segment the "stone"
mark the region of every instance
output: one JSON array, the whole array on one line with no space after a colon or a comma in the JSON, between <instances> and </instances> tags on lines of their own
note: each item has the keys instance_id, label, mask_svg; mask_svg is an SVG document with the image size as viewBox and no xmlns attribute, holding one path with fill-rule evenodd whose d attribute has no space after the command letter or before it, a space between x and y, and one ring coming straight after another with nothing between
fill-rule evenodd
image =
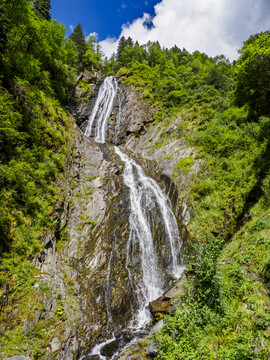
<instances>
[{"instance_id":1,"label":"stone","mask_svg":"<svg viewBox=\"0 0 270 360\"><path fill-rule=\"evenodd\" d=\"M51 342L50 344L52 352L53 353L54 353L61 350L61 341L58 337L54 337Z\"/></svg>"},{"instance_id":2,"label":"stone","mask_svg":"<svg viewBox=\"0 0 270 360\"><path fill-rule=\"evenodd\" d=\"M158 352L158 348L154 340L152 340L149 344L146 351L147 355L152 359L153 359L157 356Z\"/></svg>"},{"instance_id":3,"label":"stone","mask_svg":"<svg viewBox=\"0 0 270 360\"><path fill-rule=\"evenodd\" d=\"M83 356L83 360L100 360L100 356L98 355L94 355L88 354L90 355L85 355Z\"/></svg>"},{"instance_id":4,"label":"stone","mask_svg":"<svg viewBox=\"0 0 270 360\"><path fill-rule=\"evenodd\" d=\"M186 276L183 274L180 280L177 281L168 291L164 293L164 296L170 298L175 298L176 296L183 295L185 292L185 288L183 286L184 281L186 280Z\"/></svg>"},{"instance_id":5,"label":"stone","mask_svg":"<svg viewBox=\"0 0 270 360\"><path fill-rule=\"evenodd\" d=\"M52 319L55 315L55 313L50 311L50 312L47 313L46 316L47 319Z\"/></svg>"},{"instance_id":6,"label":"stone","mask_svg":"<svg viewBox=\"0 0 270 360\"><path fill-rule=\"evenodd\" d=\"M71 329L67 324L66 326L64 336L65 337L65 341L67 341L70 337L71 333Z\"/></svg>"},{"instance_id":7,"label":"stone","mask_svg":"<svg viewBox=\"0 0 270 360\"><path fill-rule=\"evenodd\" d=\"M164 324L164 320L162 319L158 322L156 322L158 323L154 325L156 326L153 326L150 332L150 336L151 335L160 330L161 330Z\"/></svg>"},{"instance_id":8,"label":"stone","mask_svg":"<svg viewBox=\"0 0 270 360\"><path fill-rule=\"evenodd\" d=\"M103 346L100 352L102 356L111 357L115 354L119 347L120 339L117 339Z\"/></svg>"},{"instance_id":9,"label":"stone","mask_svg":"<svg viewBox=\"0 0 270 360\"><path fill-rule=\"evenodd\" d=\"M36 314L34 319L33 322L35 324L40 320L42 313L42 311L38 311Z\"/></svg>"},{"instance_id":10,"label":"stone","mask_svg":"<svg viewBox=\"0 0 270 360\"><path fill-rule=\"evenodd\" d=\"M24 333L28 332L28 330L32 327L32 323L27 321L26 321L23 326L22 329L22 330Z\"/></svg>"},{"instance_id":11,"label":"stone","mask_svg":"<svg viewBox=\"0 0 270 360\"><path fill-rule=\"evenodd\" d=\"M57 302L56 299L52 299L51 303L50 304L50 309L49 307L50 311L54 311L57 306Z\"/></svg>"},{"instance_id":12,"label":"stone","mask_svg":"<svg viewBox=\"0 0 270 360\"><path fill-rule=\"evenodd\" d=\"M149 303L150 310L153 316L154 316L158 313L163 313L161 314L167 313L170 311L171 303L172 299L170 298L161 296L157 299Z\"/></svg>"}]
</instances>

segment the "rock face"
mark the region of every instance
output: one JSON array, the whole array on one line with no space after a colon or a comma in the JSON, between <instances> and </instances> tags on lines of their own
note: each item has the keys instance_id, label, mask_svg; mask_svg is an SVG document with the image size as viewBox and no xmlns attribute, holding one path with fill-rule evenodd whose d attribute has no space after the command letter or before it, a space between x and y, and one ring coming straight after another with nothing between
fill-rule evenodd
<instances>
[{"instance_id":1,"label":"rock face","mask_svg":"<svg viewBox=\"0 0 270 360\"><path fill-rule=\"evenodd\" d=\"M77 267L81 309L83 314L80 331L80 353L86 353L94 344L107 340L112 332L121 332L130 321L134 304L131 290L129 286L128 273L125 265L126 253L126 243L129 236L128 218L129 214L129 197L121 175L123 165L114 153L113 146L104 144L98 144L82 137L83 148L80 153L83 159L80 171L80 193L88 193L91 188L91 195L87 199L75 194L74 205L70 208L69 229L71 236L69 248L71 252L77 259ZM125 144L125 151L135 156L137 161L161 184L173 203L174 209L178 213L181 232L182 237L186 239L188 235L184 224L188 222L188 212L184 200L188 199L188 193L181 194L182 187L175 183L172 177L175 166L180 157L192 156L193 149L189 148L178 149L182 146L179 140L166 144L163 148L153 151L153 145L159 138L164 129L151 127L152 111L141 99L139 93L125 86L119 85L120 87L107 127L107 139L108 143ZM153 314L160 312L168 312L174 307L172 296L164 296L155 303L149 304ZM179 125L183 118L178 118L166 131L170 132ZM82 118L87 118L89 111L94 102L92 101ZM157 235L162 243L162 235L157 224ZM110 351L113 344L109 344L103 351ZM85 127L86 122L81 125L82 131ZM98 84L94 94L98 93Z\"/></svg>"},{"instance_id":2,"label":"rock face","mask_svg":"<svg viewBox=\"0 0 270 360\"><path fill-rule=\"evenodd\" d=\"M79 75L77 79L77 83L70 95L69 104L69 109L71 113L75 118L76 122L79 126L87 120L91 113L98 90L99 85L102 81L101 73L97 72L91 73L86 70L85 72Z\"/></svg>"},{"instance_id":3,"label":"rock face","mask_svg":"<svg viewBox=\"0 0 270 360\"><path fill-rule=\"evenodd\" d=\"M108 123L106 144L99 144L83 136L83 131L94 104L102 80L99 74L84 73L78 80L78 85L74 91L70 108L81 130L76 125L74 130L75 144L66 170L65 195L56 208L54 217L57 224L57 231L43 235L44 252L36 257L33 262L41 272L37 277L34 291L38 292L41 284L49 286L52 293L43 299L45 311L37 312L35 319L25 321L22 330L26 332L43 318L50 319L59 318L62 323L59 331L53 334L45 351L44 359L70 360L75 359L97 359L97 355L89 355L89 351L95 344L108 340L114 330L117 340L103 348L104 356L110 357L117 348L130 340L129 335L120 336L132 317L132 312L136 306L129 282L126 264L126 244L129 237L129 192L122 179L123 164L114 152L113 144L122 145L126 153L135 158L148 174L158 181L170 198L179 222L182 239L187 241L188 237L185 226L189 219L187 202L190 190L188 185L200 167L195 161L193 171L182 176L181 180L176 182L174 178L174 170L180 158L189 156L194 157L194 149L185 147L179 139L166 142L160 147L155 147L165 132L172 133L184 119L180 117L166 127L160 125L152 126L152 111L134 89L121 85ZM153 314L171 311L176 303L173 299L183 291L182 283L178 283L163 296L150 304L150 308ZM141 350L139 345L131 345L118 359L139 359ZM158 217L154 223L156 240L164 250L165 245L162 241L162 233ZM23 355L6 359L13 360L27 360ZM61 241L59 233L66 233L66 241ZM168 286L173 281L168 275Z\"/></svg>"},{"instance_id":4,"label":"rock face","mask_svg":"<svg viewBox=\"0 0 270 360\"><path fill-rule=\"evenodd\" d=\"M189 221L189 210L187 204L191 188L191 184L200 168L200 162L194 160L194 164L189 172L184 174L180 169L175 170L180 159L190 157L194 159L195 155L194 149L186 146L184 142L177 136L179 127L183 124L184 120L183 116L177 117L174 121L167 124L160 123L156 125L153 122L153 109L150 108L141 97L140 93L133 88L119 83L119 90L115 100L113 110L107 124L107 142L124 146L126 151L135 156L138 161L144 162L144 168L148 169L149 175L162 184L166 193L170 198L176 214L182 227L182 235L185 239L188 235L185 228ZM78 123L84 131L89 116L95 100L97 96L99 87L102 82L102 78L97 85L93 94L84 110Z\"/></svg>"}]
</instances>

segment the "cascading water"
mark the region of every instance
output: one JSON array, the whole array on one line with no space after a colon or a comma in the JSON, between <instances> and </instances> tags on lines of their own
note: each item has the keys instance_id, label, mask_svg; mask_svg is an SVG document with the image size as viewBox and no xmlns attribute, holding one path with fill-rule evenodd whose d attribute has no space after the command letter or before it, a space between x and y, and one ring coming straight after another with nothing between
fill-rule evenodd
<instances>
[{"instance_id":1,"label":"cascading water","mask_svg":"<svg viewBox=\"0 0 270 360\"><path fill-rule=\"evenodd\" d=\"M94 140L100 143L104 143L106 138L106 129L107 121L110 115L112 110L115 97L117 93L118 85L116 79L111 76L105 79L102 85L99 90L98 96L91 115L88 121L88 123L84 134L88 137L94 136Z\"/></svg>"},{"instance_id":2,"label":"cascading water","mask_svg":"<svg viewBox=\"0 0 270 360\"><path fill-rule=\"evenodd\" d=\"M128 272L130 284L136 295L136 301L137 307L129 328L135 330L143 328L151 319L150 313L147 307L149 303L159 297L168 287L168 278L180 278L184 268L181 264L181 242L177 222L173 213L169 200L155 181L145 175L141 167L115 146L115 152L125 164L123 176L125 185L129 188L130 198L129 235L126 248L126 268ZM111 113L118 89L117 80L112 77L107 77L99 90L97 99L84 134L89 137L93 136L93 131L95 130L94 140L104 144L106 137L106 123ZM159 244L155 240L154 231L159 221L166 250L159 250ZM114 140L116 144L120 126L122 96L120 92L119 97L119 110L117 116ZM98 355L104 359L100 352L104 346L115 340L113 333L112 338L101 344L96 345L92 350L91 355ZM112 252L109 259L105 288L106 292L110 291L110 276L112 257ZM112 322L109 305L110 297L107 293L105 299L108 321ZM163 261L166 256L166 265ZM153 218L157 217L158 221Z\"/></svg>"},{"instance_id":3,"label":"cascading water","mask_svg":"<svg viewBox=\"0 0 270 360\"><path fill-rule=\"evenodd\" d=\"M169 259L170 267L166 270L176 278L180 277L183 271L183 266L180 265L181 261L180 254L181 245L177 222L171 209L169 199L165 196L160 188L154 180L146 176L140 166L126 155L121 152L119 148L115 147L115 152L120 156L121 160L125 163L125 167L123 176L125 185L130 189L130 215L129 219L130 233L129 239L127 243L127 256L126 263L130 280L136 292L140 306L135 319L133 321L133 325L137 327L141 327L147 324L150 320L150 314L146 307L149 303L159 297L165 290L166 285L165 283L167 275L163 273L161 265L157 255L157 244L154 243L153 234L153 230L151 227L153 209L160 213L163 225L170 249L169 253L170 261ZM133 262L133 258L137 256L138 250L140 255L141 279L135 279L130 268Z\"/></svg>"}]
</instances>

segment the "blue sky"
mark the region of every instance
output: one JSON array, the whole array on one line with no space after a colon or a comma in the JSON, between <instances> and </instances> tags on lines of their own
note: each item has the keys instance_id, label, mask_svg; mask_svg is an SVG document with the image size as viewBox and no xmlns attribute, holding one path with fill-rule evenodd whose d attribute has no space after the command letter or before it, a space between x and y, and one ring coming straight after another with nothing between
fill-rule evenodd
<instances>
[{"instance_id":1,"label":"blue sky","mask_svg":"<svg viewBox=\"0 0 270 360\"><path fill-rule=\"evenodd\" d=\"M160 1L154 0L51 0L51 10L52 18L57 19L60 23L64 23L67 29L67 35L70 35L70 26L76 26L79 22L81 24L85 35L95 32L99 34L100 41L108 37L119 37L122 25L132 21L137 18L142 17L144 12L154 15L154 5Z\"/></svg>"},{"instance_id":2,"label":"blue sky","mask_svg":"<svg viewBox=\"0 0 270 360\"><path fill-rule=\"evenodd\" d=\"M52 12L52 17L65 24L69 37L71 27L81 23L85 36L91 33L98 33L101 47L104 54L109 57L116 51L120 36L130 37L141 44L145 44L149 41L159 41L161 46L170 48L176 45L181 48L185 48L191 53L196 50L203 52L210 56L214 56L223 54L231 60L237 59L239 50L242 46L243 42L248 39L250 35L263 31L270 30L270 0L143 0L51 0Z\"/></svg>"}]
</instances>

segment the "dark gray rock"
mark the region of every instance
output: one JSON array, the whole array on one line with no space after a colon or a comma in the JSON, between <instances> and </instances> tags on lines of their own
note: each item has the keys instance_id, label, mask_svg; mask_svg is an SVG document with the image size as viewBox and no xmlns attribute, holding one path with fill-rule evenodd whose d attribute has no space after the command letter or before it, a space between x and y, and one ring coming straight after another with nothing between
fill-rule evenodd
<instances>
[{"instance_id":1,"label":"dark gray rock","mask_svg":"<svg viewBox=\"0 0 270 360\"><path fill-rule=\"evenodd\" d=\"M98 355L84 355L83 358L83 360L100 360L100 356Z\"/></svg>"},{"instance_id":2,"label":"dark gray rock","mask_svg":"<svg viewBox=\"0 0 270 360\"><path fill-rule=\"evenodd\" d=\"M156 343L153 339L149 344L146 351L147 355L152 359L153 359L157 356L158 352L158 348Z\"/></svg>"},{"instance_id":3,"label":"dark gray rock","mask_svg":"<svg viewBox=\"0 0 270 360\"><path fill-rule=\"evenodd\" d=\"M102 356L111 357L116 353L119 348L119 347L121 340L119 339L117 339L103 346L100 352Z\"/></svg>"}]
</instances>

